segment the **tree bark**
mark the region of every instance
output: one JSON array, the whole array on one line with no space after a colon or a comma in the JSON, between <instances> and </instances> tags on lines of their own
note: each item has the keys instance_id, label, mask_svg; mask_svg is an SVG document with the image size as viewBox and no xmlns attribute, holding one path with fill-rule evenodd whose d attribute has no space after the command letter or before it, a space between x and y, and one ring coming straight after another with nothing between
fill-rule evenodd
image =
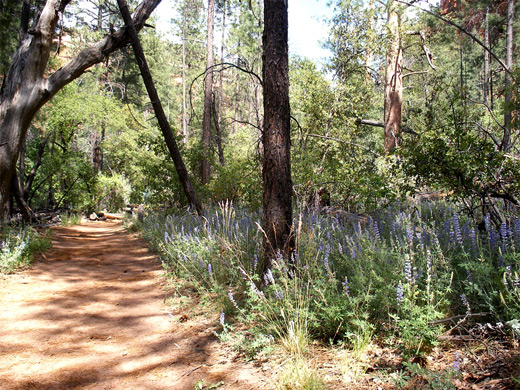
<instances>
[{"instance_id":1,"label":"tree bark","mask_svg":"<svg viewBox=\"0 0 520 390\"><path fill-rule=\"evenodd\" d=\"M290 259L290 254L294 247L294 239L292 235L292 188L290 150L290 114L288 64L288 7L287 0L265 0L264 6L263 61L263 77L264 89L263 96L264 116L263 139L264 150L263 169L263 228L265 233L263 241L264 255L263 265L260 269L263 273L271 266L271 262L279 253L286 259Z\"/></svg>"},{"instance_id":2,"label":"tree bark","mask_svg":"<svg viewBox=\"0 0 520 390\"><path fill-rule=\"evenodd\" d=\"M222 137L223 139L223 123L222 119L223 99L223 74L224 70L222 70L219 75L218 98L218 109L216 121L216 141L218 150L219 162L221 166L225 166L225 160L224 155ZM226 16L226 2L227 1L223 0L222 28L220 57L220 62L224 62L224 44L225 38Z\"/></svg>"},{"instance_id":3,"label":"tree bark","mask_svg":"<svg viewBox=\"0 0 520 390\"><path fill-rule=\"evenodd\" d=\"M511 106L512 100L512 78L511 74L513 63L513 33L514 11L515 4L514 0L508 0L507 22L506 39L506 53L505 64L508 71L505 75L505 100L504 123L504 130L502 142L502 150L505 152L509 152L511 148L511 136L512 114L512 110Z\"/></svg>"},{"instance_id":4,"label":"tree bark","mask_svg":"<svg viewBox=\"0 0 520 390\"><path fill-rule=\"evenodd\" d=\"M202 144L203 148L202 161L202 184L204 185L208 183L210 178L210 154L211 132L211 116L213 93L213 72L209 71L206 75L205 79L204 96L203 126L202 133ZM211 69L214 64L213 47L214 13L215 5L214 0L208 0L207 33L206 56L206 69Z\"/></svg>"},{"instance_id":5,"label":"tree bark","mask_svg":"<svg viewBox=\"0 0 520 390\"><path fill-rule=\"evenodd\" d=\"M125 0L118 0L117 2L131 39L132 45L141 74L153 107L167 146L175 166L178 175L186 196L190 205L194 207L199 215L202 215L202 209L188 175L188 173L181 156L178 147L163 109L147 64L146 59L138 38L137 31L134 25Z\"/></svg>"},{"instance_id":6,"label":"tree bark","mask_svg":"<svg viewBox=\"0 0 520 390\"><path fill-rule=\"evenodd\" d=\"M12 177L14 173L21 146L29 126L37 111L61 89L66 85L81 75L88 68L104 59L111 53L127 44L129 40L129 36L125 29L121 29L109 35L82 51L66 65L47 77L45 73L50 54L51 46L60 14L71 0L47 0L39 17L34 26L21 37L19 47L12 60L10 68L4 80L4 87L0 94L0 221L3 217L10 192ZM141 29L153 10L154 10L161 0L143 0L134 13L134 21L137 29Z\"/></svg>"},{"instance_id":7,"label":"tree bark","mask_svg":"<svg viewBox=\"0 0 520 390\"><path fill-rule=\"evenodd\" d=\"M183 140L184 144L187 144L189 138L188 129L186 95L186 33L186 18L185 11L183 11L182 20L182 94L183 92L182 101L182 120Z\"/></svg>"},{"instance_id":8,"label":"tree bark","mask_svg":"<svg viewBox=\"0 0 520 390\"><path fill-rule=\"evenodd\" d=\"M403 88L402 79L403 58L400 31L400 16L393 1L390 1L388 11L387 30L389 39L386 60L385 83L384 110L384 147L386 152L391 152L400 145L401 139L402 107L402 92Z\"/></svg>"}]
</instances>

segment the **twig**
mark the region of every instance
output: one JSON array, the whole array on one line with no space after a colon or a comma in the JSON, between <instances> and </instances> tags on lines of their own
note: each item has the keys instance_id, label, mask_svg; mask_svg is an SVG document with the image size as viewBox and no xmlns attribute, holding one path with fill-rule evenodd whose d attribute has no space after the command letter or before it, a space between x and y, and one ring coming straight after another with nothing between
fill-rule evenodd
<instances>
[{"instance_id":1,"label":"twig","mask_svg":"<svg viewBox=\"0 0 520 390\"><path fill-rule=\"evenodd\" d=\"M187 376L191 375L190 374L204 366L203 364L200 365L195 367L189 370L182 375L182 377Z\"/></svg>"},{"instance_id":2,"label":"twig","mask_svg":"<svg viewBox=\"0 0 520 390\"><path fill-rule=\"evenodd\" d=\"M371 152L375 155L378 155L369 148L359 144L339 139L334 137L324 136L316 134L307 134L308 137L318 138L323 139L330 140L341 143L350 145L355 146L360 148Z\"/></svg>"},{"instance_id":3,"label":"twig","mask_svg":"<svg viewBox=\"0 0 520 390\"><path fill-rule=\"evenodd\" d=\"M492 313L486 312L482 312L480 313L468 313L461 315L457 315L447 318L439 320L429 322L428 324L430 325L434 325L443 323L448 322L454 322L455 320L462 319L464 320L470 317L481 317L490 315Z\"/></svg>"}]
</instances>

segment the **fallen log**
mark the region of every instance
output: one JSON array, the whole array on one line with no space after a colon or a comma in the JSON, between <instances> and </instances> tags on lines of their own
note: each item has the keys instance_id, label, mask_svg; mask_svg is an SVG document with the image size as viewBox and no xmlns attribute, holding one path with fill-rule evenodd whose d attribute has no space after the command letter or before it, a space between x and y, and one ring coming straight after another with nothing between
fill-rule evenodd
<instances>
[{"instance_id":1,"label":"fallen log","mask_svg":"<svg viewBox=\"0 0 520 390\"><path fill-rule=\"evenodd\" d=\"M104 216L109 220L123 220L124 218L123 214L115 213L105 213Z\"/></svg>"}]
</instances>

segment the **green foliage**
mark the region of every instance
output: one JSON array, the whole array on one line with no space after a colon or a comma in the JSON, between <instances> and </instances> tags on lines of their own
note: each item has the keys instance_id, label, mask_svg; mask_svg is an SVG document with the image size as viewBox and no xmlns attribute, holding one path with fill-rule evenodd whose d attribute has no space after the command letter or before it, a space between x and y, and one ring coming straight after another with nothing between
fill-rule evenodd
<instances>
[{"instance_id":1,"label":"green foliage","mask_svg":"<svg viewBox=\"0 0 520 390\"><path fill-rule=\"evenodd\" d=\"M111 176L100 174L97 178L96 189L97 208L100 210L107 210L114 211L123 209L128 203L130 198L131 188L127 179L122 175L118 174L114 174Z\"/></svg>"},{"instance_id":2,"label":"green foliage","mask_svg":"<svg viewBox=\"0 0 520 390\"><path fill-rule=\"evenodd\" d=\"M4 75L6 74L10 64L11 57L14 53L16 49L18 41L18 34L20 23L20 19L19 15L21 8L21 2L9 1L2 0L4 1L0 1L0 31L2 31L2 38L0 41L0 75Z\"/></svg>"}]
</instances>

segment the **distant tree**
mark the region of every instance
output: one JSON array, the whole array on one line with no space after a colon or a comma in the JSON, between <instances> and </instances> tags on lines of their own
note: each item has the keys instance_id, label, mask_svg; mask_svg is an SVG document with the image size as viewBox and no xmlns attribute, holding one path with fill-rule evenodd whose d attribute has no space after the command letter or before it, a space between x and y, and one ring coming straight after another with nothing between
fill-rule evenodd
<instances>
[{"instance_id":1,"label":"distant tree","mask_svg":"<svg viewBox=\"0 0 520 390\"><path fill-rule=\"evenodd\" d=\"M291 143L290 138L289 72L288 50L288 15L287 0L266 0L264 4L263 63L264 111L263 144L264 149L263 162L263 227L265 234L263 242L264 254L264 263L260 271L265 272L279 252L284 258L289 259L291 251L294 247L294 239L292 235L292 190L290 147Z\"/></svg>"},{"instance_id":2,"label":"distant tree","mask_svg":"<svg viewBox=\"0 0 520 390\"><path fill-rule=\"evenodd\" d=\"M401 137L402 115L403 89L403 49L401 39L401 17L396 2L392 0L389 0L387 7L387 33L388 39L387 46L385 80L384 103L384 146L386 152L390 152L399 146Z\"/></svg>"},{"instance_id":3,"label":"distant tree","mask_svg":"<svg viewBox=\"0 0 520 390\"><path fill-rule=\"evenodd\" d=\"M17 51L13 58L8 72L5 77L3 88L0 94L0 219L4 216L10 191L11 182L23 142L30 124L39 109L55 95L59 90L82 74L91 66L102 61L111 53L125 46L129 40L128 32L123 28L107 35L96 43L83 50L68 63L51 74L47 74L47 67L59 18L71 0L47 0L43 8L30 29L22 27ZM134 13L133 17L137 30L142 29L146 20L161 0L143 0Z\"/></svg>"},{"instance_id":4,"label":"distant tree","mask_svg":"<svg viewBox=\"0 0 520 390\"><path fill-rule=\"evenodd\" d=\"M208 183L210 178L210 157L211 135L211 122L213 102L213 71L208 71L205 77L204 90L204 106L203 117L202 140L203 151L202 152L202 183L203 185ZM214 30L215 0L208 0L206 54L206 69L212 69L214 62L214 50L213 46Z\"/></svg>"}]
</instances>

